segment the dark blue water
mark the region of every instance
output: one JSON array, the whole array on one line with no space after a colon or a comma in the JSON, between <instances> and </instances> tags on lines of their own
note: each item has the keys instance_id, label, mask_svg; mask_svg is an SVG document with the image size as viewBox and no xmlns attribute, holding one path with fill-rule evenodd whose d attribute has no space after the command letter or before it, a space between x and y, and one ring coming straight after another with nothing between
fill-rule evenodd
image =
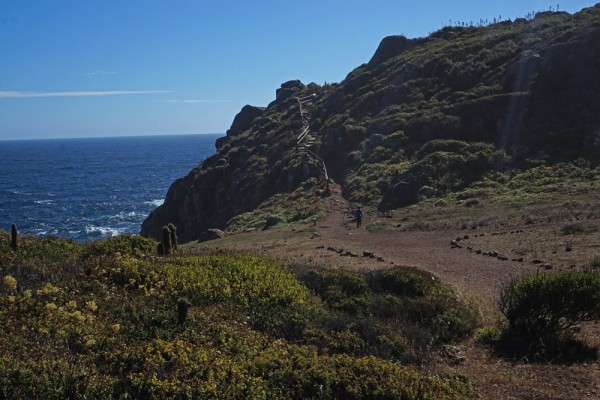
<instances>
[{"instance_id":1,"label":"dark blue water","mask_svg":"<svg viewBox=\"0 0 600 400\"><path fill-rule=\"evenodd\" d=\"M16 223L20 232L43 236L54 235L83 241L125 233L139 233L141 223L150 212L162 203L170 184L176 179L186 175L189 171L215 152L214 142L220 135L181 135L177 136L160 136L12 141L0 141L0 229L9 231L12 223Z\"/></svg>"}]
</instances>

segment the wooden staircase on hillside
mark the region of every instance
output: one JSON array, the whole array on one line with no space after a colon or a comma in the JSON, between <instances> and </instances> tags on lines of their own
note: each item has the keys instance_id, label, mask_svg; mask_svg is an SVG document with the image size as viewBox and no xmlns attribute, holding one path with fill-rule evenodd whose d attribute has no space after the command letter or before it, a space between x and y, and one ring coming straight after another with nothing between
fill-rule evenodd
<instances>
[{"instance_id":1,"label":"wooden staircase on hillside","mask_svg":"<svg viewBox=\"0 0 600 400\"><path fill-rule=\"evenodd\" d=\"M299 154L303 155L307 155L317 161L321 166L325 179L327 191L329 189L329 178L325 162L322 158L312 151L309 148L315 144L315 138L311 135L310 118L307 108L312 105L313 100L316 98L316 93L301 97L296 97L298 103L303 126L301 133L296 140L296 144Z\"/></svg>"}]
</instances>

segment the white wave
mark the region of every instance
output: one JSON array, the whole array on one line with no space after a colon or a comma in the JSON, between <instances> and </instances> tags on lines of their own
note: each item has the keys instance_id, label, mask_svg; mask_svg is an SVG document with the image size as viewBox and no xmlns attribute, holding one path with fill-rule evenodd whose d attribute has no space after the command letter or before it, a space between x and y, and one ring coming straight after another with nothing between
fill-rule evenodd
<instances>
[{"instance_id":1,"label":"white wave","mask_svg":"<svg viewBox=\"0 0 600 400\"><path fill-rule=\"evenodd\" d=\"M57 235L58 234L58 230L56 229L46 230L38 229L34 229L32 233L36 235L41 237Z\"/></svg>"},{"instance_id":2,"label":"white wave","mask_svg":"<svg viewBox=\"0 0 600 400\"><path fill-rule=\"evenodd\" d=\"M29 196L34 195L34 193L24 192L18 191L20 190L10 189L6 189L4 190L12 194L18 195L22 195Z\"/></svg>"},{"instance_id":3,"label":"white wave","mask_svg":"<svg viewBox=\"0 0 600 400\"><path fill-rule=\"evenodd\" d=\"M94 235L95 234L99 236L116 236L124 232L124 229L120 228L108 227L89 225L85 225L85 233Z\"/></svg>"},{"instance_id":4,"label":"white wave","mask_svg":"<svg viewBox=\"0 0 600 400\"><path fill-rule=\"evenodd\" d=\"M109 217L109 220L116 220L125 221L130 220L139 215L134 211L130 212L126 212L122 211L120 213Z\"/></svg>"},{"instance_id":5,"label":"white wave","mask_svg":"<svg viewBox=\"0 0 600 400\"><path fill-rule=\"evenodd\" d=\"M164 199L154 199L156 200L149 201L145 201L144 204L147 204L152 205L157 207L162 205L164 203Z\"/></svg>"},{"instance_id":6,"label":"white wave","mask_svg":"<svg viewBox=\"0 0 600 400\"><path fill-rule=\"evenodd\" d=\"M37 204L52 204L53 200L48 199L46 200L35 200L34 203Z\"/></svg>"}]
</instances>

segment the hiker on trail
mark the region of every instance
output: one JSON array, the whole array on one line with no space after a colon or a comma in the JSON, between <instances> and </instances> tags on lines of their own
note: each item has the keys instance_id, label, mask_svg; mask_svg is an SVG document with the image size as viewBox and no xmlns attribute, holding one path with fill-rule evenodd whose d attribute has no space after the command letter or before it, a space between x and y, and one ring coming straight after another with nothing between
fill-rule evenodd
<instances>
[{"instance_id":1,"label":"hiker on trail","mask_svg":"<svg viewBox=\"0 0 600 400\"><path fill-rule=\"evenodd\" d=\"M363 215L363 213L360 207L358 207L354 214L356 219L357 227L358 229L361 225Z\"/></svg>"}]
</instances>

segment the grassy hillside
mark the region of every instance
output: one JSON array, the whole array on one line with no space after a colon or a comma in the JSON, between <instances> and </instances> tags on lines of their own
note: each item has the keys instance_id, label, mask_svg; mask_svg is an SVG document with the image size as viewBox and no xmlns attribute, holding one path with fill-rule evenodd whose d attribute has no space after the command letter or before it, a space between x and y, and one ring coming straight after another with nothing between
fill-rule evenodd
<instances>
[{"instance_id":1,"label":"grassy hillside","mask_svg":"<svg viewBox=\"0 0 600 400\"><path fill-rule=\"evenodd\" d=\"M215 398L290 399L294 398L471 399L470 381L462 375L432 375L416 367L428 353L423 349L458 340L474 328L477 318L452 290L419 271L401 268L367 274L296 268L297 274L267 258L239 254L154 256L155 241L126 235L84 245L58 238L21 237L16 253L10 247L10 235L0 231L0 327L0 398ZM178 325L176 305L182 297L191 303L185 322Z\"/></svg>"},{"instance_id":2,"label":"grassy hillside","mask_svg":"<svg viewBox=\"0 0 600 400\"><path fill-rule=\"evenodd\" d=\"M183 241L195 240L206 228L218 227L228 229L263 228L271 215L285 209L285 215L275 216L280 223L304 221L320 213L325 188L323 162L330 177L343 186L345 197L353 202L383 209L394 209L417 203L426 198L442 199L490 181L490 176L516 176L539 166L569 165L581 158L596 164L600 158L600 79L597 73L600 57L600 4L572 15L562 12L539 13L534 18L500 22L480 27L446 27L425 38L413 39L397 36L385 38L370 61L353 70L341 83L321 85L291 81L283 84L273 102L264 108L245 106L235 119L226 137L217 140L217 153L172 186L164 203L144 223L141 234L159 237L162 226L169 222L177 224ZM298 142L307 126L308 135Z\"/></svg>"}]
</instances>

